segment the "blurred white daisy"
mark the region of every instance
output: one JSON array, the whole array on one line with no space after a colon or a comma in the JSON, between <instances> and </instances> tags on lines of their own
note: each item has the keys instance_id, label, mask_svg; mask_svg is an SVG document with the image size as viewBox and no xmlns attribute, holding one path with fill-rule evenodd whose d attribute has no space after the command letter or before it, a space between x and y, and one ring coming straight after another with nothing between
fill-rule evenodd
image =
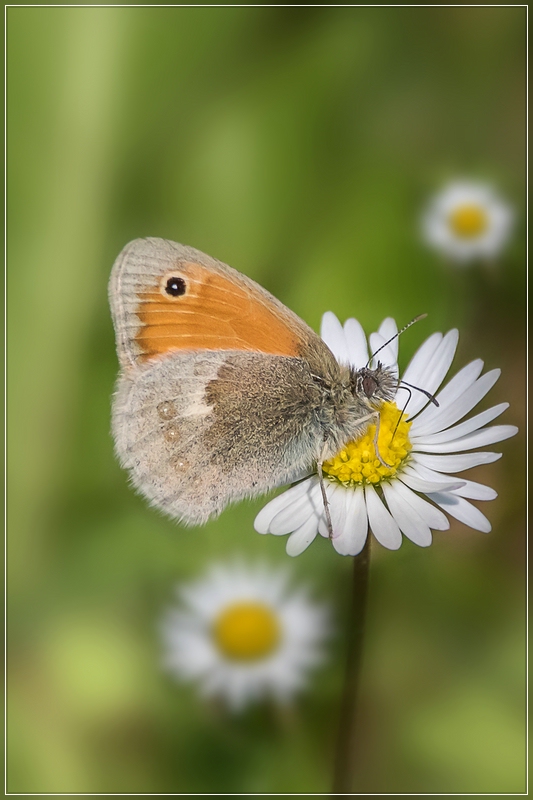
<instances>
[{"instance_id":1,"label":"blurred white daisy","mask_svg":"<svg viewBox=\"0 0 533 800\"><path fill-rule=\"evenodd\" d=\"M450 475L501 458L501 453L468 451L506 439L518 431L513 425L485 426L508 408L509 403L502 403L459 423L488 392L500 375L500 370L494 369L481 376L483 362L478 359L461 369L436 395L438 408L421 392L399 386L394 401L382 403L377 447L382 460L377 457L374 441L376 425L370 424L365 433L346 445L335 457L324 463L323 471L333 530L332 545L341 555L355 555L362 550L370 527L376 539L388 549L399 549L403 534L420 546L428 546L432 540L431 530L449 529L449 521L443 511L474 529L487 532L491 529L489 521L469 500L491 500L497 493L487 486ZM315 473L269 502L256 517L255 528L259 533L288 534L287 553L294 556L304 551L319 533L326 538L328 534L319 480ZM445 335L435 333L416 351L401 380L435 395L453 362L459 332L452 330ZM366 338L361 326L355 319L349 319L343 327L333 313L327 312L323 317L321 335L338 360L360 369L368 363L369 355ZM370 338L370 348L373 353L398 331L395 321L389 317ZM379 360L398 376L398 337L379 352ZM405 414L400 415L411 393Z\"/></svg>"},{"instance_id":2,"label":"blurred white daisy","mask_svg":"<svg viewBox=\"0 0 533 800\"><path fill-rule=\"evenodd\" d=\"M169 610L163 621L162 632L165 648L164 666L177 677L196 681L203 696L221 698L233 711L240 711L251 702L269 697L279 702L285 702L306 684L310 670L323 660L325 640L328 634L329 616L326 607L313 602L304 588L290 589L289 574L285 569L267 567L263 565L248 566L236 562L227 564L214 564L202 579L177 587L179 607Z\"/></svg>"},{"instance_id":3,"label":"blurred white daisy","mask_svg":"<svg viewBox=\"0 0 533 800\"><path fill-rule=\"evenodd\" d=\"M426 242L444 255L463 265L475 259L492 259L498 256L508 240L515 217L510 206L487 184L465 181L453 181L431 199L423 215L422 222L422 232Z\"/></svg>"}]
</instances>

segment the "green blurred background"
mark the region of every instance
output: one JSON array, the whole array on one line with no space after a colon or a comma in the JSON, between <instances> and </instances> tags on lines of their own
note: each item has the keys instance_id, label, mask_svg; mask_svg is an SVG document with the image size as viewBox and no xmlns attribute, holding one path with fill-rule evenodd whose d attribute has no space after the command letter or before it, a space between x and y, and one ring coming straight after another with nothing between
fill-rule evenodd
<instances>
[{"instance_id":1,"label":"green blurred background","mask_svg":"<svg viewBox=\"0 0 533 800\"><path fill-rule=\"evenodd\" d=\"M327 541L319 540L290 566L336 609L338 633L328 664L315 675L311 691L288 712L261 706L231 720L161 672L157 623L177 580L195 578L212 559L240 553L286 565L285 539L254 534L252 522L263 501L242 503L203 528L184 529L161 517L132 492L115 460L109 430L109 407L117 366L106 292L111 263L126 242L139 236L161 236L195 246L258 280L318 330L323 310L356 317L371 331L388 314L403 323L424 310L430 316L402 338L403 363L432 331L461 328L456 368L478 356L504 373L484 406L510 399L512 406L501 421L521 425L520 435L501 444L504 459L470 474L498 489L499 499L483 507L494 527L488 536L454 523L427 551L405 542L397 553L374 546L361 703L362 742L357 757L357 792L522 792L524 788L524 689L525 551L524 528L525 154L525 7L200 8L10 7L7 12L8 127L9 603L8 791L13 792L325 792L329 791L344 648L342 628L349 590L350 560L337 555ZM490 180L517 209L517 225L511 245L497 264L457 270L423 247L417 235L418 216L428 195L456 176Z\"/></svg>"}]
</instances>

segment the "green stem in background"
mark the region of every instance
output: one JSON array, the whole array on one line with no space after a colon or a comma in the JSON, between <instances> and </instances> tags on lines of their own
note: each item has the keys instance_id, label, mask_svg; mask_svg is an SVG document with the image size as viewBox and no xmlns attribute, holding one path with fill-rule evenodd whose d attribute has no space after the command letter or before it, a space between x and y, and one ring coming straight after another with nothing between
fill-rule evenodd
<instances>
[{"instance_id":1,"label":"green stem in background","mask_svg":"<svg viewBox=\"0 0 533 800\"><path fill-rule=\"evenodd\" d=\"M334 794L347 794L353 792L356 753L358 737L357 724L357 704L359 677L362 655L370 557L370 535L368 535L365 545L360 554L353 559L353 580L349 620L347 657L344 683L341 700L338 735L335 758L333 789Z\"/></svg>"}]
</instances>

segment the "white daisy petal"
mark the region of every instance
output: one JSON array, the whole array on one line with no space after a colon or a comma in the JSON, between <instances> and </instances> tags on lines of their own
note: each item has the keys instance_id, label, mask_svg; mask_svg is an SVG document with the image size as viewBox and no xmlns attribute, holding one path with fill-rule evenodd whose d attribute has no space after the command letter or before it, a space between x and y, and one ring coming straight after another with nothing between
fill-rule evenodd
<instances>
[{"instance_id":1,"label":"white daisy petal","mask_svg":"<svg viewBox=\"0 0 533 800\"><path fill-rule=\"evenodd\" d=\"M417 440L416 445L416 450L429 453L448 453L468 450L493 444L513 436L518 432L518 427L511 425L501 425L482 429L464 437L454 438L450 441L435 442L429 437L425 440Z\"/></svg>"},{"instance_id":2,"label":"white daisy petal","mask_svg":"<svg viewBox=\"0 0 533 800\"><path fill-rule=\"evenodd\" d=\"M487 533L491 531L491 527L490 523L484 515L474 506L465 499L454 494L448 493L428 493L428 497L443 509L446 513L472 528Z\"/></svg>"},{"instance_id":3,"label":"white daisy petal","mask_svg":"<svg viewBox=\"0 0 533 800\"><path fill-rule=\"evenodd\" d=\"M163 660L163 665L168 668L177 667L192 674L205 671L210 668L213 656L212 644L204 638L201 627L197 625L196 620L185 622L182 616L169 613L161 630L162 635L170 640L175 647L166 654ZM183 657L186 652L187 657ZM188 629L193 626L192 630Z\"/></svg>"},{"instance_id":4,"label":"white daisy petal","mask_svg":"<svg viewBox=\"0 0 533 800\"><path fill-rule=\"evenodd\" d=\"M423 388L427 391L434 393L440 386L446 375L452 363L457 347L459 334L457 329L452 329L445 334L436 351L432 359L424 376L424 384Z\"/></svg>"},{"instance_id":5,"label":"white daisy petal","mask_svg":"<svg viewBox=\"0 0 533 800\"><path fill-rule=\"evenodd\" d=\"M493 500L498 496L496 492L483 484L472 481L463 480L459 486L447 490L461 497L468 497L472 500ZM420 477L428 481L435 481L435 484L441 478L448 478L451 482L453 479L451 475L442 475L420 464L418 467Z\"/></svg>"},{"instance_id":6,"label":"white daisy petal","mask_svg":"<svg viewBox=\"0 0 533 800\"><path fill-rule=\"evenodd\" d=\"M438 509L413 491L399 479L394 485L395 493L402 497L405 503L412 507L431 529L438 530L445 530L449 529L450 525L448 518Z\"/></svg>"},{"instance_id":7,"label":"white daisy petal","mask_svg":"<svg viewBox=\"0 0 533 800\"><path fill-rule=\"evenodd\" d=\"M458 341L458 333L457 329L452 329L443 338L439 344L418 383L404 376L401 379L421 388L433 395L441 384L449 369L454 357ZM421 392L414 391L409 401L408 412L411 418L431 401ZM397 403L402 407L407 396L405 391L400 388L397 394ZM402 391L405 399L401 396L400 391Z\"/></svg>"},{"instance_id":8,"label":"white daisy petal","mask_svg":"<svg viewBox=\"0 0 533 800\"><path fill-rule=\"evenodd\" d=\"M392 340L390 346L393 350L393 354L396 361L398 357L399 344L398 327L396 320L392 317L388 317L383 320L378 329L378 334L386 341Z\"/></svg>"},{"instance_id":9,"label":"white daisy petal","mask_svg":"<svg viewBox=\"0 0 533 800\"><path fill-rule=\"evenodd\" d=\"M325 515L322 515L318 522L318 531L319 535L326 539L329 538L329 532Z\"/></svg>"},{"instance_id":10,"label":"white daisy petal","mask_svg":"<svg viewBox=\"0 0 533 800\"><path fill-rule=\"evenodd\" d=\"M466 366L457 373L436 396L438 407L431 403L414 419L411 431L413 433L418 432L418 426L424 426L429 419L432 419L435 413L439 413L453 403L468 389L473 385L483 369L483 360L477 359Z\"/></svg>"},{"instance_id":11,"label":"white daisy petal","mask_svg":"<svg viewBox=\"0 0 533 800\"><path fill-rule=\"evenodd\" d=\"M424 492L449 491L462 485L465 481L448 476L439 475L435 474L435 477L429 477L423 473L424 468L417 464L411 463L404 468L401 473L401 481L414 490Z\"/></svg>"},{"instance_id":12,"label":"white daisy petal","mask_svg":"<svg viewBox=\"0 0 533 800\"><path fill-rule=\"evenodd\" d=\"M363 487L357 486L354 490L346 493L351 499L350 504L347 509L347 518L345 526L339 534L333 536L332 543L335 549L339 554L355 556L363 549L368 533L368 520Z\"/></svg>"},{"instance_id":13,"label":"white daisy petal","mask_svg":"<svg viewBox=\"0 0 533 800\"><path fill-rule=\"evenodd\" d=\"M271 521L268 528L268 532L275 535L285 534L295 531L299 528L311 518L313 518L316 526L322 509L322 498L319 483L308 482L308 490L305 495L299 497L279 511Z\"/></svg>"},{"instance_id":14,"label":"white daisy petal","mask_svg":"<svg viewBox=\"0 0 533 800\"><path fill-rule=\"evenodd\" d=\"M396 522L386 508L373 487L368 484L365 488L365 495L369 524L376 539L385 547L389 549L396 550L401 546L402 540L401 532Z\"/></svg>"},{"instance_id":15,"label":"white daisy petal","mask_svg":"<svg viewBox=\"0 0 533 800\"><path fill-rule=\"evenodd\" d=\"M469 481L465 481L465 485L454 490L452 490L452 494L470 499L477 500L487 501L495 499L498 496L496 491L492 488L479 483L467 480Z\"/></svg>"},{"instance_id":16,"label":"white daisy petal","mask_svg":"<svg viewBox=\"0 0 533 800\"><path fill-rule=\"evenodd\" d=\"M196 587L184 587L181 592L181 598L198 616L202 616L208 620L211 607L210 598L209 600L208 592L202 591L200 586ZM210 592L213 593L214 589L211 588Z\"/></svg>"},{"instance_id":17,"label":"white daisy petal","mask_svg":"<svg viewBox=\"0 0 533 800\"><path fill-rule=\"evenodd\" d=\"M438 433L432 433L425 437L417 435L416 428L416 420L414 420L411 430L410 439L413 444L422 441L426 441L430 443L447 442L457 439L482 427L490 422L502 413L509 407L509 403L502 403L484 411L452 428L447 429Z\"/></svg>"},{"instance_id":18,"label":"white daisy petal","mask_svg":"<svg viewBox=\"0 0 533 800\"><path fill-rule=\"evenodd\" d=\"M482 452L448 455L432 455L421 453L411 453L412 462L421 464L438 472L458 472L484 464L491 463L501 458L502 453Z\"/></svg>"},{"instance_id":19,"label":"white daisy petal","mask_svg":"<svg viewBox=\"0 0 533 800\"><path fill-rule=\"evenodd\" d=\"M325 480L324 484L331 516L331 510L338 502L342 505L344 504L343 487ZM323 504L322 494L319 482L320 500L318 506L320 512L318 522L318 533L325 538L329 538L330 534L326 518L325 510Z\"/></svg>"},{"instance_id":20,"label":"white daisy petal","mask_svg":"<svg viewBox=\"0 0 533 800\"><path fill-rule=\"evenodd\" d=\"M363 329L359 322L353 318L348 318L344 325L344 332L348 350L351 365L357 368L363 367L367 364L369 357L367 342Z\"/></svg>"},{"instance_id":21,"label":"white daisy petal","mask_svg":"<svg viewBox=\"0 0 533 800\"><path fill-rule=\"evenodd\" d=\"M333 313L328 311L323 315L321 325L321 337L326 344L340 363L348 365L350 361L347 343L343 328L337 317Z\"/></svg>"},{"instance_id":22,"label":"white daisy petal","mask_svg":"<svg viewBox=\"0 0 533 800\"><path fill-rule=\"evenodd\" d=\"M406 502L403 496L395 491L395 485L384 483L382 487L385 498L390 511L393 517L400 529L411 541L421 546L429 546L432 541L432 535L429 527L410 504Z\"/></svg>"},{"instance_id":23,"label":"white daisy petal","mask_svg":"<svg viewBox=\"0 0 533 800\"><path fill-rule=\"evenodd\" d=\"M328 494L328 498L331 498L329 505L333 534L335 537L335 532L344 530L347 519L350 495L353 495L353 491L342 486L337 485L332 487L334 492Z\"/></svg>"},{"instance_id":24,"label":"white daisy petal","mask_svg":"<svg viewBox=\"0 0 533 800\"><path fill-rule=\"evenodd\" d=\"M315 538L318 532L316 519L314 516L309 519L289 536L286 546L286 551L289 556L296 556L301 554L312 542Z\"/></svg>"},{"instance_id":25,"label":"white daisy petal","mask_svg":"<svg viewBox=\"0 0 533 800\"><path fill-rule=\"evenodd\" d=\"M372 359L375 366L379 362L388 367L392 368L396 375L398 374L398 367L397 363L398 353L398 330L395 320L389 317L384 320L380 327L378 332L370 335L370 347L372 354L377 357Z\"/></svg>"},{"instance_id":26,"label":"white daisy petal","mask_svg":"<svg viewBox=\"0 0 533 800\"><path fill-rule=\"evenodd\" d=\"M278 513L309 492L310 488L316 479L316 476L312 476L272 499L257 515L254 522L254 527L257 532L265 534L269 532L269 527L271 522Z\"/></svg>"},{"instance_id":27,"label":"white daisy petal","mask_svg":"<svg viewBox=\"0 0 533 800\"><path fill-rule=\"evenodd\" d=\"M402 377L408 382L413 385L422 386L423 379L443 338L442 333L434 333L420 346L408 365Z\"/></svg>"},{"instance_id":28,"label":"white daisy petal","mask_svg":"<svg viewBox=\"0 0 533 800\"><path fill-rule=\"evenodd\" d=\"M432 433L439 432L452 425L467 414L490 390L501 374L501 370L496 369L487 373L480 378L457 398L455 402L439 408L432 407L425 420L417 419L416 434L422 436Z\"/></svg>"},{"instance_id":29,"label":"white daisy petal","mask_svg":"<svg viewBox=\"0 0 533 800\"><path fill-rule=\"evenodd\" d=\"M429 482L433 482L435 483L449 481L451 485L449 491L459 488L465 485L466 481L464 479L449 475L437 472L420 463L416 464L412 462L406 469L406 472L412 469L418 477ZM439 490L435 489L435 491L442 491L442 489Z\"/></svg>"}]
</instances>

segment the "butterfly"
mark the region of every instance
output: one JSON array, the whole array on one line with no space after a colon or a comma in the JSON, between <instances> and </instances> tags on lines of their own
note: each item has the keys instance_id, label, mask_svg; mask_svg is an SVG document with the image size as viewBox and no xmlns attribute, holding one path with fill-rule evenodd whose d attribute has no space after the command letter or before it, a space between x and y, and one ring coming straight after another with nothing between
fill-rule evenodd
<instances>
[{"instance_id":1,"label":"butterfly","mask_svg":"<svg viewBox=\"0 0 533 800\"><path fill-rule=\"evenodd\" d=\"M186 524L200 524L219 514L230 502L258 495L317 471L322 481L322 464L378 417L381 404L393 398L399 381L391 370L378 362L374 369L340 364L322 339L302 320L252 279L194 248L156 237L131 241L117 257L110 276L109 293L120 371L113 400L112 428L118 460L129 473L133 486L152 504L167 515ZM326 494L322 483L324 503L327 512Z\"/></svg>"}]
</instances>

